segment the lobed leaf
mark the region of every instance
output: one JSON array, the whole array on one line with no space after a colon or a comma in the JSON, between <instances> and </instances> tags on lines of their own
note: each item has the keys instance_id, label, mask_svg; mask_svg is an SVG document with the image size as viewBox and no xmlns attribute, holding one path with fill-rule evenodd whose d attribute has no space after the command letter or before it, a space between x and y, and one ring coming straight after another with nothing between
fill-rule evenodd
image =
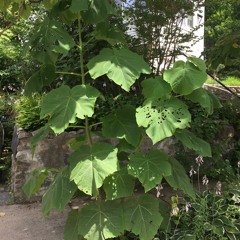
<instances>
[{"instance_id":1,"label":"lobed leaf","mask_svg":"<svg viewBox=\"0 0 240 240\"><path fill-rule=\"evenodd\" d=\"M163 219L159 211L159 201L152 196L145 194L143 195L142 195L138 198L132 198L123 203L125 229L130 231L137 235L139 235L139 239L142 240L152 240L157 233Z\"/></svg>"},{"instance_id":2,"label":"lobed leaf","mask_svg":"<svg viewBox=\"0 0 240 240\"><path fill-rule=\"evenodd\" d=\"M103 118L103 134L105 137L114 138L123 138L129 143L136 147L137 146L139 145L141 137L141 130L138 126L136 122L135 112L135 108L129 105L124 105L123 107L110 114Z\"/></svg>"},{"instance_id":3,"label":"lobed leaf","mask_svg":"<svg viewBox=\"0 0 240 240\"><path fill-rule=\"evenodd\" d=\"M71 4L69 8L69 10L73 13L77 13L79 12L88 10L89 6L89 0L72 0Z\"/></svg>"},{"instance_id":4,"label":"lobed leaf","mask_svg":"<svg viewBox=\"0 0 240 240\"><path fill-rule=\"evenodd\" d=\"M220 102L216 96L207 90L202 88L195 90L190 94L185 96L186 99L190 100L195 103L199 103L203 108L205 108L208 113L208 114L212 114L214 110L214 109L222 107L221 103Z\"/></svg>"},{"instance_id":5,"label":"lobed leaf","mask_svg":"<svg viewBox=\"0 0 240 240\"><path fill-rule=\"evenodd\" d=\"M135 177L137 177L144 187L145 191L146 192L150 190L156 186L157 185L161 183L163 176L167 176L171 174L171 165L168 161L169 156L163 152L160 151L155 149L156 150L152 150L147 153L139 152L133 153L133 154L129 156L128 172Z\"/></svg>"},{"instance_id":6,"label":"lobed leaf","mask_svg":"<svg viewBox=\"0 0 240 240\"><path fill-rule=\"evenodd\" d=\"M76 86L71 89L65 85L57 89L53 90L49 93L43 98L41 113L40 112L41 117L48 115L50 115L49 123L48 123L52 130L56 133L62 133L69 125L69 123L73 123L76 121L76 117L83 119L87 116L90 117L94 114L94 106L97 98L100 94L98 90L88 85L81 85Z\"/></svg>"},{"instance_id":7,"label":"lobed leaf","mask_svg":"<svg viewBox=\"0 0 240 240\"><path fill-rule=\"evenodd\" d=\"M70 172L68 167L65 167L56 175L54 180L49 187L43 196L42 201L42 211L45 216L49 215L49 214L52 209L56 209L60 211L63 211L65 207L71 199L76 191L77 187L75 183L70 181Z\"/></svg>"},{"instance_id":8,"label":"lobed leaf","mask_svg":"<svg viewBox=\"0 0 240 240\"><path fill-rule=\"evenodd\" d=\"M173 91L176 93L183 95L187 95L191 93L195 90L201 87L202 87L203 83L207 80L207 76L206 72L203 71L196 67L193 63L189 62L188 62L179 61L174 64L173 68L165 71L163 76L165 81L167 81L171 86Z\"/></svg>"},{"instance_id":9,"label":"lobed leaf","mask_svg":"<svg viewBox=\"0 0 240 240\"><path fill-rule=\"evenodd\" d=\"M24 193L28 196L30 196L36 193L40 190L40 188L44 182L48 175L48 171L45 169L34 169L24 185L23 188Z\"/></svg>"},{"instance_id":10,"label":"lobed leaf","mask_svg":"<svg viewBox=\"0 0 240 240\"><path fill-rule=\"evenodd\" d=\"M150 78L143 81L141 83L143 89L143 93L144 97L150 99L155 100L160 98L165 97L171 93L171 88L169 84L160 77L156 77L154 78Z\"/></svg>"},{"instance_id":11,"label":"lobed leaf","mask_svg":"<svg viewBox=\"0 0 240 240\"><path fill-rule=\"evenodd\" d=\"M168 176L164 176L169 185L173 187L174 189L178 189L183 190L183 192L187 194L193 198L195 198L195 193L192 185L190 182L190 180L186 173L184 168L183 167L177 160L173 158L169 158L169 160L172 166L172 174Z\"/></svg>"},{"instance_id":12,"label":"lobed leaf","mask_svg":"<svg viewBox=\"0 0 240 240\"><path fill-rule=\"evenodd\" d=\"M87 194L96 196L98 193L98 188L102 187L104 179L115 172L119 170L117 155L117 149L111 145L106 143L96 142L92 146L84 145L80 146L78 150L73 153L70 157L71 174L71 178L77 185L80 190Z\"/></svg>"},{"instance_id":13,"label":"lobed leaf","mask_svg":"<svg viewBox=\"0 0 240 240\"><path fill-rule=\"evenodd\" d=\"M111 27L108 22L100 22L96 27L96 39L104 40L106 41L113 46L119 43L124 43L127 41L125 41L123 33L118 29L115 27Z\"/></svg>"},{"instance_id":14,"label":"lobed leaf","mask_svg":"<svg viewBox=\"0 0 240 240\"><path fill-rule=\"evenodd\" d=\"M36 92L40 92L44 86L47 86L54 81L56 77L55 70L55 66L51 64L44 64L41 68L30 77L27 82L24 90L24 94L27 96L31 96L32 93Z\"/></svg>"},{"instance_id":15,"label":"lobed leaf","mask_svg":"<svg viewBox=\"0 0 240 240\"><path fill-rule=\"evenodd\" d=\"M116 172L109 176L105 179L103 187L105 192L106 192L106 198L107 200L111 200L119 198L132 196L133 194L134 189L135 185L135 178L128 174L127 170L126 168L122 168L121 170Z\"/></svg>"},{"instance_id":16,"label":"lobed leaf","mask_svg":"<svg viewBox=\"0 0 240 240\"><path fill-rule=\"evenodd\" d=\"M87 23L94 24L104 21L110 14L114 14L115 13L114 9L108 0L100 0L102 1L96 0L88 0L90 4L87 11L83 11L81 14L82 17Z\"/></svg>"},{"instance_id":17,"label":"lobed leaf","mask_svg":"<svg viewBox=\"0 0 240 240\"><path fill-rule=\"evenodd\" d=\"M147 128L146 133L151 139L154 145L157 142L173 135L176 129L182 129L186 128L191 120L191 116L186 105L181 101L173 97L169 99L155 100L148 100L143 107L137 108L136 119L138 125Z\"/></svg>"},{"instance_id":18,"label":"lobed leaf","mask_svg":"<svg viewBox=\"0 0 240 240\"><path fill-rule=\"evenodd\" d=\"M82 207L79 214L79 223L78 230L80 235L84 236L85 239L90 240L103 240L116 237L122 235L124 231L123 216L123 211L121 203L114 201L109 201L105 202L103 201L94 202L89 204Z\"/></svg>"},{"instance_id":19,"label":"lobed leaf","mask_svg":"<svg viewBox=\"0 0 240 240\"><path fill-rule=\"evenodd\" d=\"M186 58L200 69L198 70L201 70L205 72L206 70L206 65L205 61L199 58L193 56Z\"/></svg>"},{"instance_id":20,"label":"lobed leaf","mask_svg":"<svg viewBox=\"0 0 240 240\"><path fill-rule=\"evenodd\" d=\"M147 63L143 59L143 58L127 49L123 48L118 50L119 49L112 49L106 48L101 51L99 55L91 59L87 65L89 70L89 72L92 78L95 79L105 74L107 75L109 79L113 80L116 84L120 85L124 90L129 91L132 85L140 75L142 73L148 74L151 72L149 67Z\"/></svg>"},{"instance_id":21,"label":"lobed leaf","mask_svg":"<svg viewBox=\"0 0 240 240\"><path fill-rule=\"evenodd\" d=\"M174 135L180 141L186 146L191 149L192 149L201 156L206 157L212 157L210 144L203 140L199 138L189 131L185 129L183 130L177 130Z\"/></svg>"},{"instance_id":22,"label":"lobed leaf","mask_svg":"<svg viewBox=\"0 0 240 240\"><path fill-rule=\"evenodd\" d=\"M68 217L66 223L64 227L64 240L78 240L82 239L83 240L83 238L80 238L78 231L79 217L79 211L77 210L71 210L68 215Z\"/></svg>"}]
</instances>

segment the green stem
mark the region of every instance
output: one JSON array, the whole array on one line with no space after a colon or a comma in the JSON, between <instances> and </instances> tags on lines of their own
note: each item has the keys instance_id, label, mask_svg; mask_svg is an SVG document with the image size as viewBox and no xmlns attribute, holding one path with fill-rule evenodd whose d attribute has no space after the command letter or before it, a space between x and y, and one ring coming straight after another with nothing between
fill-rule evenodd
<instances>
[{"instance_id":1,"label":"green stem","mask_svg":"<svg viewBox=\"0 0 240 240\"><path fill-rule=\"evenodd\" d=\"M103 122L99 122L94 124L93 124L88 127L90 128L103 124Z\"/></svg>"},{"instance_id":2,"label":"green stem","mask_svg":"<svg viewBox=\"0 0 240 240\"><path fill-rule=\"evenodd\" d=\"M91 135L88 121L88 117L86 115L85 120L85 125L86 129L85 129L88 141L88 142L91 146L93 144Z\"/></svg>"},{"instance_id":3,"label":"green stem","mask_svg":"<svg viewBox=\"0 0 240 240\"><path fill-rule=\"evenodd\" d=\"M82 74L71 72L55 72L58 74L70 75L81 76L82 76Z\"/></svg>"},{"instance_id":4,"label":"green stem","mask_svg":"<svg viewBox=\"0 0 240 240\"><path fill-rule=\"evenodd\" d=\"M80 60L80 65L81 75L82 85L84 85L86 84L85 77L84 66L83 51L83 47L82 32L82 28L80 14L79 12L78 17L78 21L79 37L79 44ZM89 117L85 116L85 129L89 145L92 145L93 142L92 141L89 125L88 118Z\"/></svg>"},{"instance_id":5,"label":"green stem","mask_svg":"<svg viewBox=\"0 0 240 240\"><path fill-rule=\"evenodd\" d=\"M198 166L198 172L197 170L198 178L198 188L199 194L201 190L200 187L200 168Z\"/></svg>"},{"instance_id":6,"label":"green stem","mask_svg":"<svg viewBox=\"0 0 240 240\"><path fill-rule=\"evenodd\" d=\"M81 35L82 31L82 27L80 17L80 12L78 15L78 20L79 36L79 43L80 59L80 67L81 71L82 85L85 85L85 77L84 68L83 53L83 48L82 33Z\"/></svg>"}]
</instances>

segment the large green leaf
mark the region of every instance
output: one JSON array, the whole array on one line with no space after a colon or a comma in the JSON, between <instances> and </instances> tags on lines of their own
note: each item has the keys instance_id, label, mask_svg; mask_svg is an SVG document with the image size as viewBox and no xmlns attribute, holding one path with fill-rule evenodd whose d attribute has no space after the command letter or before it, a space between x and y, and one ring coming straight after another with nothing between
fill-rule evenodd
<instances>
[{"instance_id":1,"label":"large green leaf","mask_svg":"<svg viewBox=\"0 0 240 240\"><path fill-rule=\"evenodd\" d=\"M150 78L145 80L141 82L141 84L143 88L143 94L145 98L152 99L154 100L160 98L164 97L170 94L171 90L171 88L169 84L160 77L156 77L154 78Z\"/></svg>"},{"instance_id":2,"label":"large green leaf","mask_svg":"<svg viewBox=\"0 0 240 240\"><path fill-rule=\"evenodd\" d=\"M133 198L129 199L125 202L124 203L124 217L125 229L126 229L132 232L137 235L139 235L140 240L152 240L157 233L163 219L160 214L159 211L159 201L153 197L149 195L145 194L146 195L142 195L138 198Z\"/></svg>"},{"instance_id":3,"label":"large green leaf","mask_svg":"<svg viewBox=\"0 0 240 240\"><path fill-rule=\"evenodd\" d=\"M124 138L126 141L134 146L137 146L140 142L141 134L141 130L138 126L136 122L135 112L135 108L129 105L126 105L121 108L103 118L103 135L106 137L113 138L117 137L118 138Z\"/></svg>"},{"instance_id":4,"label":"large green leaf","mask_svg":"<svg viewBox=\"0 0 240 240\"><path fill-rule=\"evenodd\" d=\"M84 145L80 146L78 150L73 153L70 157L71 173L71 180L74 180L80 190L87 194L96 196L98 194L98 190L102 185L105 178L118 170L117 149L111 145L106 143L96 142L92 146Z\"/></svg>"},{"instance_id":5,"label":"large green leaf","mask_svg":"<svg viewBox=\"0 0 240 240\"><path fill-rule=\"evenodd\" d=\"M44 7L48 10L52 8L54 7L52 6L55 6L58 2L60 0L43 0Z\"/></svg>"},{"instance_id":6,"label":"large green leaf","mask_svg":"<svg viewBox=\"0 0 240 240\"><path fill-rule=\"evenodd\" d=\"M60 53L66 55L68 52L75 44L74 40L62 26L58 21L45 17L45 19L38 29L33 35L31 39L30 38L29 46L35 46L31 48L30 47L30 51L35 58L39 61L43 63L55 62L56 60L56 55Z\"/></svg>"},{"instance_id":7,"label":"large green leaf","mask_svg":"<svg viewBox=\"0 0 240 240\"><path fill-rule=\"evenodd\" d=\"M68 86L64 85L57 89L53 90L45 96L42 103L41 116L42 117L50 114L49 125L55 133L60 133L64 131L69 125L69 123L73 123L76 121L76 117L83 119L87 116L90 117L94 114L94 107L96 100L100 93L99 94L98 90L88 85L75 86L71 90Z\"/></svg>"},{"instance_id":8,"label":"large green leaf","mask_svg":"<svg viewBox=\"0 0 240 240\"><path fill-rule=\"evenodd\" d=\"M44 182L48 175L48 171L45 169L35 169L31 174L29 178L28 178L26 183L24 184L23 189L24 193L28 196L33 195L31 194L37 193Z\"/></svg>"},{"instance_id":9,"label":"large green leaf","mask_svg":"<svg viewBox=\"0 0 240 240\"><path fill-rule=\"evenodd\" d=\"M169 160L172 166L172 174L169 176L164 176L167 181L171 187L172 186L174 189L178 189L183 190L183 192L194 198L195 198L195 193L192 185L190 182L190 180L186 173L184 168L183 167L177 160L173 158L169 158Z\"/></svg>"},{"instance_id":10,"label":"large green leaf","mask_svg":"<svg viewBox=\"0 0 240 240\"><path fill-rule=\"evenodd\" d=\"M123 234L124 230L123 219L123 213L122 206L119 202L113 201L109 201L105 202L103 201L91 203L82 207L80 211L79 220L79 232L85 239L90 240L104 240L109 238L113 238Z\"/></svg>"},{"instance_id":11,"label":"large green leaf","mask_svg":"<svg viewBox=\"0 0 240 240\"><path fill-rule=\"evenodd\" d=\"M64 227L64 240L78 240L82 239L82 240L84 239L80 237L78 233L79 215L79 211L77 210L71 210L68 215L68 217L66 223Z\"/></svg>"},{"instance_id":12,"label":"large green leaf","mask_svg":"<svg viewBox=\"0 0 240 240\"><path fill-rule=\"evenodd\" d=\"M154 144L159 141L167 137L172 136L177 128L182 129L188 126L188 125L191 120L191 116L188 110L186 105L181 101L173 97L172 98L163 100L147 101L143 107L137 108L136 118L138 125L147 128L146 133L151 139Z\"/></svg>"},{"instance_id":13,"label":"large green leaf","mask_svg":"<svg viewBox=\"0 0 240 240\"><path fill-rule=\"evenodd\" d=\"M125 43L125 41L123 33L118 29L114 26L115 27L111 26L110 25L108 22L100 22L96 27L96 39L104 40L106 41L113 46L119 43Z\"/></svg>"},{"instance_id":14,"label":"large green leaf","mask_svg":"<svg viewBox=\"0 0 240 240\"><path fill-rule=\"evenodd\" d=\"M42 66L41 69L36 72L29 78L27 82L24 90L24 94L27 96L31 96L32 93L36 92L40 92L44 86L48 86L50 83L54 81L56 77L55 70L55 66L50 64L46 64Z\"/></svg>"},{"instance_id":15,"label":"large green leaf","mask_svg":"<svg viewBox=\"0 0 240 240\"><path fill-rule=\"evenodd\" d=\"M42 140L46 137L47 137L49 133L53 133L51 129L47 123L46 125L39 129L33 137L31 137L31 141L30 142L32 150L33 148L33 154L34 152L38 142Z\"/></svg>"},{"instance_id":16,"label":"large green leaf","mask_svg":"<svg viewBox=\"0 0 240 240\"><path fill-rule=\"evenodd\" d=\"M171 174L171 165L168 161L169 156L166 154L160 151L155 149L150 151L146 153L140 152L133 153L133 154L129 156L128 172L135 177L137 177L144 187L145 191L146 192L150 190L156 186L156 185L160 184L162 179L163 175L167 176Z\"/></svg>"},{"instance_id":17,"label":"large green leaf","mask_svg":"<svg viewBox=\"0 0 240 240\"><path fill-rule=\"evenodd\" d=\"M206 72L203 71L198 69L193 63L189 62L188 62L179 61L174 64L173 68L165 71L164 74L164 80L168 82L171 86L174 92L183 95L187 95L199 88L202 87L203 83L207 80L207 76Z\"/></svg>"},{"instance_id":18,"label":"large green leaf","mask_svg":"<svg viewBox=\"0 0 240 240\"><path fill-rule=\"evenodd\" d=\"M112 80L117 84L121 86L124 90L129 91L131 85L135 82L137 78L139 78L140 74L143 73L149 74L151 72L149 67L143 58L127 49L121 48L123 49L112 49L106 48L101 51L99 55L91 59L87 65L89 70L89 72L92 78L95 79L107 73L108 78Z\"/></svg>"},{"instance_id":19,"label":"large green leaf","mask_svg":"<svg viewBox=\"0 0 240 240\"><path fill-rule=\"evenodd\" d=\"M177 130L174 135L180 141L186 146L191 149L192 149L197 153L202 156L208 157L212 157L210 144L205 141L199 138L189 131L185 129L183 130Z\"/></svg>"},{"instance_id":20,"label":"large green leaf","mask_svg":"<svg viewBox=\"0 0 240 240\"><path fill-rule=\"evenodd\" d=\"M89 0L72 0L71 4L69 9L70 9L71 12L76 13L81 11L85 11L88 10L89 4Z\"/></svg>"},{"instance_id":21,"label":"large green leaf","mask_svg":"<svg viewBox=\"0 0 240 240\"><path fill-rule=\"evenodd\" d=\"M90 3L88 10L81 13L81 14L83 18L87 23L94 24L98 23L105 20L110 14L114 14L115 12L112 6L109 2L108 0L100 0L102 1L96 0L88 0Z\"/></svg>"},{"instance_id":22,"label":"large green leaf","mask_svg":"<svg viewBox=\"0 0 240 240\"><path fill-rule=\"evenodd\" d=\"M77 190L77 186L74 182L70 182L70 172L68 167L65 167L56 175L54 180L49 187L43 196L42 201L42 211L45 216L49 214L52 209L56 209L62 211L63 211L65 207L71 199L76 191Z\"/></svg>"},{"instance_id":23,"label":"large green leaf","mask_svg":"<svg viewBox=\"0 0 240 240\"><path fill-rule=\"evenodd\" d=\"M0 3L0 10L4 12L7 10L10 4L10 1L8 0L1 0Z\"/></svg>"},{"instance_id":24,"label":"large green leaf","mask_svg":"<svg viewBox=\"0 0 240 240\"><path fill-rule=\"evenodd\" d=\"M208 113L208 114L212 114L215 108L219 108L222 106L220 102L216 96L207 90L202 88L201 88L194 91L190 94L185 96L185 98L190 100L195 103L199 103L203 108L205 108Z\"/></svg>"},{"instance_id":25,"label":"large green leaf","mask_svg":"<svg viewBox=\"0 0 240 240\"><path fill-rule=\"evenodd\" d=\"M187 58L187 59L195 65L201 70L205 72L206 70L206 65L205 61L199 58L192 56Z\"/></svg>"},{"instance_id":26,"label":"large green leaf","mask_svg":"<svg viewBox=\"0 0 240 240\"><path fill-rule=\"evenodd\" d=\"M128 169L124 168L119 171L116 172L109 176L105 179L103 187L106 193L106 196L107 200L117 199L118 198L127 197L133 195L133 191L135 186L135 178L128 174L127 170Z\"/></svg>"}]
</instances>

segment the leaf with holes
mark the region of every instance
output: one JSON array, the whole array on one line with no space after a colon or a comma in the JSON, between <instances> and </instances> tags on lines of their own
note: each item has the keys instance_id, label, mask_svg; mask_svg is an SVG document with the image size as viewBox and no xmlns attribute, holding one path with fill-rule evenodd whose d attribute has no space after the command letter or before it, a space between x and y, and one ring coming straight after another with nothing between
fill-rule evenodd
<instances>
[{"instance_id":1,"label":"leaf with holes","mask_svg":"<svg viewBox=\"0 0 240 240\"><path fill-rule=\"evenodd\" d=\"M220 102L216 96L210 92L202 88L201 88L194 91L190 94L185 96L186 99L190 100L195 103L199 103L203 108L205 108L208 113L208 114L212 114L214 110L214 109L222 107L222 106Z\"/></svg>"},{"instance_id":2,"label":"leaf with holes","mask_svg":"<svg viewBox=\"0 0 240 240\"><path fill-rule=\"evenodd\" d=\"M85 239L90 240L103 240L116 237L122 235L124 232L123 216L123 212L121 203L114 201L109 201L105 202L103 201L94 202L89 204L82 207L79 214L79 225L78 229L80 235L84 236Z\"/></svg>"},{"instance_id":3,"label":"leaf with holes","mask_svg":"<svg viewBox=\"0 0 240 240\"><path fill-rule=\"evenodd\" d=\"M132 232L137 235L139 235L140 240L152 240L157 233L163 219L159 211L159 200L156 199L152 196L145 194L137 198L131 198L124 202L124 217L125 229Z\"/></svg>"},{"instance_id":4,"label":"leaf with holes","mask_svg":"<svg viewBox=\"0 0 240 240\"><path fill-rule=\"evenodd\" d=\"M127 170L128 169L124 168L117 172L116 172L109 176L105 179L103 187L106 193L107 199L108 200L116 199L118 198L127 197L133 195L133 192L135 184L135 178L128 174Z\"/></svg>"},{"instance_id":5,"label":"leaf with holes","mask_svg":"<svg viewBox=\"0 0 240 240\"><path fill-rule=\"evenodd\" d=\"M119 167L118 164L117 153L117 149L111 145L106 143L96 142L92 146L84 145L80 146L78 150L73 153L70 157L71 174L71 178L77 185L80 190L87 194L96 196L98 194L98 190L103 184L105 178L117 171Z\"/></svg>"},{"instance_id":6,"label":"leaf with holes","mask_svg":"<svg viewBox=\"0 0 240 240\"><path fill-rule=\"evenodd\" d=\"M178 189L183 190L183 192L187 194L193 198L195 198L195 193L192 185L190 182L190 180L186 173L184 168L183 167L177 160L173 158L169 158L169 160L172 166L172 174L169 176L165 176L165 178L169 185L173 187L174 189Z\"/></svg>"},{"instance_id":7,"label":"leaf with holes","mask_svg":"<svg viewBox=\"0 0 240 240\"><path fill-rule=\"evenodd\" d=\"M56 133L62 133L69 125L69 123L73 123L76 121L76 117L83 119L87 116L90 117L94 114L94 106L97 98L100 94L98 90L88 85L75 86L71 90L68 86L64 85L57 89L53 90L44 97L43 99L41 111L41 117L48 115L50 115L49 124L52 130Z\"/></svg>"},{"instance_id":8,"label":"leaf with holes","mask_svg":"<svg viewBox=\"0 0 240 240\"><path fill-rule=\"evenodd\" d=\"M70 182L70 172L68 167L65 167L56 175L54 180L49 187L43 196L42 201L42 211L45 216L49 214L52 209L56 209L62 211L63 211L65 207L71 199L76 191L77 190L77 186L74 182Z\"/></svg>"},{"instance_id":9,"label":"leaf with holes","mask_svg":"<svg viewBox=\"0 0 240 240\"><path fill-rule=\"evenodd\" d=\"M181 101L173 97L169 99L158 100L150 101L146 101L145 106L137 108L136 118L138 125L146 128L146 133L151 139L154 145L157 142L173 135L176 129L182 129L186 128L191 120L191 116L186 105Z\"/></svg>"},{"instance_id":10,"label":"leaf with holes","mask_svg":"<svg viewBox=\"0 0 240 240\"><path fill-rule=\"evenodd\" d=\"M48 86L50 83L54 81L56 77L55 70L55 66L50 64L46 64L41 67L41 69L36 72L29 78L27 82L24 90L24 94L27 96L31 96L32 93L36 92L40 92L44 86Z\"/></svg>"},{"instance_id":11,"label":"leaf with holes","mask_svg":"<svg viewBox=\"0 0 240 240\"><path fill-rule=\"evenodd\" d=\"M106 48L101 51L99 55L91 59L87 65L88 66L89 72L92 78L95 79L107 73L108 78L112 80L117 84L121 86L124 90L129 91L132 85L140 75L142 73L148 74L151 72L149 67L147 63L143 59L143 58L129 50L124 48L120 49L112 49Z\"/></svg>"},{"instance_id":12,"label":"leaf with holes","mask_svg":"<svg viewBox=\"0 0 240 240\"><path fill-rule=\"evenodd\" d=\"M123 138L129 143L136 147L140 143L141 135L141 130L138 126L136 122L135 112L135 108L129 105L126 105L121 108L103 118L103 135L106 137L113 138L117 137L118 138Z\"/></svg>"},{"instance_id":13,"label":"leaf with holes","mask_svg":"<svg viewBox=\"0 0 240 240\"><path fill-rule=\"evenodd\" d=\"M145 98L151 99L153 100L161 98L166 96L170 94L171 92L171 88L169 84L160 77L156 77L154 78L150 78L142 81L141 83L143 90L143 94Z\"/></svg>"},{"instance_id":14,"label":"leaf with holes","mask_svg":"<svg viewBox=\"0 0 240 240\"><path fill-rule=\"evenodd\" d=\"M135 177L137 177L144 187L145 191L146 192L150 190L156 186L157 185L161 183L163 176L163 175L167 176L171 174L171 166L169 162L168 161L169 156L163 152L162 152L158 150L152 150L146 153L140 152L133 153L133 154L129 156L128 172Z\"/></svg>"},{"instance_id":15,"label":"leaf with holes","mask_svg":"<svg viewBox=\"0 0 240 240\"><path fill-rule=\"evenodd\" d=\"M199 138L189 131L185 129L183 130L177 130L174 135L180 141L186 146L189 148L194 150L195 152L204 157L212 157L210 144L203 140Z\"/></svg>"},{"instance_id":16,"label":"leaf with holes","mask_svg":"<svg viewBox=\"0 0 240 240\"><path fill-rule=\"evenodd\" d=\"M188 62L179 61L174 64L173 68L165 71L164 74L164 80L170 84L174 92L183 95L187 95L191 93L195 90L201 87L202 87L203 83L207 80L207 76L206 72L199 70L193 63L189 62Z\"/></svg>"},{"instance_id":17,"label":"leaf with holes","mask_svg":"<svg viewBox=\"0 0 240 240\"><path fill-rule=\"evenodd\" d=\"M83 11L81 14L81 15L86 22L91 24L95 24L104 21L110 14L114 14L115 13L114 9L108 0L100 0L102 1L96 0L87 0L91 3L90 4L87 11Z\"/></svg>"}]
</instances>

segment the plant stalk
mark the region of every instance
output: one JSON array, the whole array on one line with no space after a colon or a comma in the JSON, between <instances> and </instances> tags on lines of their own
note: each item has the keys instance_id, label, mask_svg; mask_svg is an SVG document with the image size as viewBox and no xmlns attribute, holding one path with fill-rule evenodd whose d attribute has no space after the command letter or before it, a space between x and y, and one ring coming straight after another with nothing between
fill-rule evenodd
<instances>
[{"instance_id":1,"label":"plant stalk","mask_svg":"<svg viewBox=\"0 0 240 240\"><path fill-rule=\"evenodd\" d=\"M85 77L84 66L83 51L83 47L82 32L82 28L80 14L79 12L78 16L78 20L79 38L79 43L80 61L80 67L81 75L82 85L84 85L86 84ZM91 146L93 142L92 141L88 119L87 115L86 117L85 115L85 130L89 145Z\"/></svg>"}]
</instances>

